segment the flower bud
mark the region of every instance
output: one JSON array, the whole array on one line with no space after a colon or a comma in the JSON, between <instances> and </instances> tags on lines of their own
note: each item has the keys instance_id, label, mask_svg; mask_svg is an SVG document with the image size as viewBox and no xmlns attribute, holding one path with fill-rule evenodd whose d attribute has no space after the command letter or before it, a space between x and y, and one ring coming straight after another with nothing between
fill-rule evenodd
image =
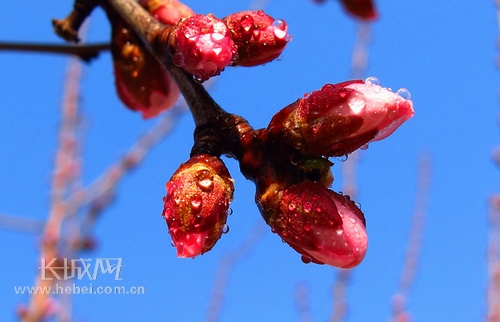
<instances>
[{"instance_id":1,"label":"flower bud","mask_svg":"<svg viewBox=\"0 0 500 322\"><path fill-rule=\"evenodd\" d=\"M126 106L131 109L142 113L143 118L149 118L154 117L173 106L177 100L179 95L179 89L169 73L144 46L133 32L123 20L113 26L112 31L112 37L111 50L113 58L116 89L119 97Z\"/></svg>"},{"instance_id":2,"label":"flower bud","mask_svg":"<svg viewBox=\"0 0 500 322\"><path fill-rule=\"evenodd\" d=\"M326 156L330 157L341 156L351 153L369 142L381 140L393 133L400 125L413 116L414 112L411 100L405 98L370 81L365 82L359 80L345 82L334 85L328 84L321 89L310 94L284 108L273 117L267 129L268 140L278 147L290 147L304 155Z\"/></svg>"},{"instance_id":3,"label":"flower bud","mask_svg":"<svg viewBox=\"0 0 500 322\"><path fill-rule=\"evenodd\" d=\"M245 11L233 14L223 19L231 32L232 38L238 49L238 55L234 65L245 66L253 66L263 64L272 61L280 55L291 38L287 31L287 25L285 21L281 20L276 20L260 10L258 11Z\"/></svg>"},{"instance_id":4,"label":"flower bud","mask_svg":"<svg viewBox=\"0 0 500 322\"><path fill-rule=\"evenodd\" d=\"M173 60L174 64L182 68L187 72L192 74L197 80L202 81L206 80L213 76L219 75L223 71L225 67L232 63L236 52L236 46L231 38L229 30L223 22L211 14L207 15L196 14L180 21L176 27L172 32L170 38L170 45L173 51Z\"/></svg>"},{"instance_id":5,"label":"flower bud","mask_svg":"<svg viewBox=\"0 0 500 322\"><path fill-rule=\"evenodd\" d=\"M377 18L377 14L372 0L342 0L342 3L347 12L359 19L366 20L373 20Z\"/></svg>"},{"instance_id":6,"label":"flower bud","mask_svg":"<svg viewBox=\"0 0 500 322\"><path fill-rule=\"evenodd\" d=\"M164 205L163 216L166 220L173 243L177 250L178 257L185 258L191 258L211 250L222 234L227 231L226 220L228 215L229 205L233 197L234 186L228 170L220 158L207 155L198 155L181 165L166 184L167 193L164 199Z\"/></svg>"},{"instance_id":7,"label":"flower bud","mask_svg":"<svg viewBox=\"0 0 500 322\"><path fill-rule=\"evenodd\" d=\"M140 0L139 2L155 19L164 24L171 25L176 25L180 19L194 15L194 12L187 6L180 2L176 0Z\"/></svg>"},{"instance_id":8,"label":"flower bud","mask_svg":"<svg viewBox=\"0 0 500 322\"><path fill-rule=\"evenodd\" d=\"M273 232L277 233L285 242L302 255L302 260L307 263L311 262L345 268L351 268L359 264L365 256L368 242L365 219L363 214L350 198L329 190L322 185L308 181L303 181L282 191L273 211L264 215ZM273 209L273 207L264 207L261 209Z\"/></svg>"}]
</instances>

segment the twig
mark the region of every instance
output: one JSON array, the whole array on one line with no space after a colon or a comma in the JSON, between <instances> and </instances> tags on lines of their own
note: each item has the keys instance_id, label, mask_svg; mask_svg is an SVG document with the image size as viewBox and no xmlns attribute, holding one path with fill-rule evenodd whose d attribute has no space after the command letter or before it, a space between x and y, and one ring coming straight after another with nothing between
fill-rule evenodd
<instances>
[{"instance_id":1,"label":"twig","mask_svg":"<svg viewBox=\"0 0 500 322\"><path fill-rule=\"evenodd\" d=\"M421 154L418 169L418 178L415 207L412 220L412 224L409 236L407 250L404 265L400 282L398 292L393 299L392 308L392 320L398 322L409 321L409 315L406 309L406 302L412 286L414 282L417 271L419 258L422 244L422 239L427 208L429 197L431 178L431 160L429 155L425 154Z\"/></svg>"},{"instance_id":2,"label":"twig","mask_svg":"<svg viewBox=\"0 0 500 322\"><path fill-rule=\"evenodd\" d=\"M248 235L237 248L224 256L219 265L215 274L214 282L210 302L207 310L205 322L214 322L219 320L223 305L227 286L230 274L236 264L239 261L250 253L254 247L267 231L266 226L260 219L254 226Z\"/></svg>"},{"instance_id":3,"label":"twig","mask_svg":"<svg viewBox=\"0 0 500 322\"><path fill-rule=\"evenodd\" d=\"M0 228L13 230L13 231L26 233L37 234L42 232L45 225L45 221L41 220L12 215L0 213Z\"/></svg>"},{"instance_id":4,"label":"twig","mask_svg":"<svg viewBox=\"0 0 500 322\"><path fill-rule=\"evenodd\" d=\"M78 57L84 61L89 62L98 56L101 51L108 51L111 46L107 43L102 43L87 45L68 45L50 44L42 43L38 44L32 43L22 43L0 42L0 50L7 51L21 51L26 52L41 53L73 55Z\"/></svg>"},{"instance_id":5,"label":"twig","mask_svg":"<svg viewBox=\"0 0 500 322\"><path fill-rule=\"evenodd\" d=\"M312 317L311 315L308 294L309 292L307 284L304 282L300 282L302 283L298 283L296 287L295 298L296 307L299 314L299 318L301 322L312 322Z\"/></svg>"}]
</instances>

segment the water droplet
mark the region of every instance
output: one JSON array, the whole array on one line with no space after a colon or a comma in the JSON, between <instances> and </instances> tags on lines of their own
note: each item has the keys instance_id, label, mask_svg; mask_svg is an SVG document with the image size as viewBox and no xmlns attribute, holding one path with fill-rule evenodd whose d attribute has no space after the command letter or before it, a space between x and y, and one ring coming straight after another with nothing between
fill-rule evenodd
<instances>
[{"instance_id":1,"label":"water droplet","mask_svg":"<svg viewBox=\"0 0 500 322\"><path fill-rule=\"evenodd\" d=\"M369 146L369 144L367 143L363 145L359 148L362 150L367 150Z\"/></svg>"},{"instance_id":2,"label":"water droplet","mask_svg":"<svg viewBox=\"0 0 500 322\"><path fill-rule=\"evenodd\" d=\"M310 93L306 93L302 96L307 99L310 95Z\"/></svg>"},{"instance_id":3,"label":"water droplet","mask_svg":"<svg viewBox=\"0 0 500 322\"><path fill-rule=\"evenodd\" d=\"M227 224L223 226L222 231L223 234L227 234L229 231L229 227Z\"/></svg>"},{"instance_id":4,"label":"water droplet","mask_svg":"<svg viewBox=\"0 0 500 322\"><path fill-rule=\"evenodd\" d=\"M257 12L258 15L263 16L264 15L264 11L261 9L260 8Z\"/></svg>"},{"instance_id":5,"label":"water droplet","mask_svg":"<svg viewBox=\"0 0 500 322\"><path fill-rule=\"evenodd\" d=\"M357 222L356 221L354 218L350 217L349 220L353 223Z\"/></svg>"},{"instance_id":6,"label":"water droplet","mask_svg":"<svg viewBox=\"0 0 500 322\"><path fill-rule=\"evenodd\" d=\"M301 257L302 262L306 264L312 263L310 262L312 261L311 258L307 257L303 255Z\"/></svg>"},{"instance_id":7,"label":"water droplet","mask_svg":"<svg viewBox=\"0 0 500 322\"><path fill-rule=\"evenodd\" d=\"M306 231L310 231L312 228L312 224L308 222L307 221L304 225L304 230Z\"/></svg>"},{"instance_id":8,"label":"water droplet","mask_svg":"<svg viewBox=\"0 0 500 322\"><path fill-rule=\"evenodd\" d=\"M211 190L213 187L213 174L208 170L201 170L197 172L196 177L198 181L197 184L202 190L207 192Z\"/></svg>"},{"instance_id":9,"label":"water droplet","mask_svg":"<svg viewBox=\"0 0 500 322\"><path fill-rule=\"evenodd\" d=\"M361 206L362 207L360 203L358 202L354 202L355 206L359 209L361 210Z\"/></svg>"},{"instance_id":10,"label":"water droplet","mask_svg":"<svg viewBox=\"0 0 500 322\"><path fill-rule=\"evenodd\" d=\"M254 20L252 16L248 15L244 15L240 20L240 24L243 29L247 32L251 30L253 28L254 24Z\"/></svg>"},{"instance_id":11,"label":"water droplet","mask_svg":"<svg viewBox=\"0 0 500 322\"><path fill-rule=\"evenodd\" d=\"M351 109L355 114L358 114L365 107L366 103L366 101L363 94L356 92L352 95L351 95L347 101L347 103Z\"/></svg>"},{"instance_id":12,"label":"water droplet","mask_svg":"<svg viewBox=\"0 0 500 322\"><path fill-rule=\"evenodd\" d=\"M285 39L287 42L291 42L292 40L292 36L289 34L287 34L285 38Z\"/></svg>"},{"instance_id":13,"label":"water droplet","mask_svg":"<svg viewBox=\"0 0 500 322\"><path fill-rule=\"evenodd\" d=\"M174 201L177 205L178 204L181 202L181 197L178 195L174 197Z\"/></svg>"},{"instance_id":14,"label":"water droplet","mask_svg":"<svg viewBox=\"0 0 500 322\"><path fill-rule=\"evenodd\" d=\"M170 243L172 247L174 247L175 249L175 245L172 239L171 242L172 243Z\"/></svg>"},{"instance_id":15,"label":"water droplet","mask_svg":"<svg viewBox=\"0 0 500 322\"><path fill-rule=\"evenodd\" d=\"M405 88L402 88L400 89L395 93L404 99L407 100L411 99L411 95L409 91Z\"/></svg>"},{"instance_id":16,"label":"water droplet","mask_svg":"<svg viewBox=\"0 0 500 322\"><path fill-rule=\"evenodd\" d=\"M280 19L276 19L276 21L275 19L272 25L283 30L286 26L285 22L284 21Z\"/></svg>"},{"instance_id":17,"label":"water droplet","mask_svg":"<svg viewBox=\"0 0 500 322\"><path fill-rule=\"evenodd\" d=\"M377 78L372 76L367 78L366 77L365 84L368 84L380 86L381 84L380 80Z\"/></svg>"},{"instance_id":18,"label":"water droplet","mask_svg":"<svg viewBox=\"0 0 500 322\"><path fill-rule=\"evenodd\" d=\"M275 27L273 31L275 37L279 39L283 39L286 38L287 34L287 32L286 31L279 28L280 27Z\"/></svg>"},{"instance_id":19,"label":"water droplet","mask_svg":"<svg viewBox=\"0 0 500 322\"><path fill-rule=\"evenodd\" d=\"M228 217L229 216L233 214L233 210L230 208L228 208L227 213Z\"/></svg>"},{"instance_id":20,"label":"water droplet","mask_svg":"<svg viewBox=\"0 0 500 322\"><path fill-rule=\"evenodd\" d=\"M341 98L345 98L347 95L347 90L343 89L339 91L339 95Z\"/></svg>"},{"instance_id":21,"label":"water droplet","mask_svg":"<svg viewBox=\"0 0 500 322\"><path fill-rule=\"evenodd\" d=\"M253 31L253 37L256 39L260 38L260 31L256 29L254 30Z\"/></svg>"},{"instance_id":22,"label":"water droplet","mask_svg":"<svg viewBox=\"0 0 500 322\"><path fill-rule=\"evenodd\" d=\"M348 159L348 155L347 154L341 157L339 157L340 162L346 162Z\"/></svg>"},{"instance_id":23,"label":"water droplet","mask_svg":"<svg viewBox=\"0 0 500 322\"><path fill-rule=\"evenodd\" d=\"M288 206L288 208L290 211L294 211L296 209L296 205L294 203L290 203Z\"/></svg>"},{"instance_id":24,"label":"water droplet","mask_svg":"<svg viewBox=\"0 0 500 322\"><path fill-rule=\"evenodd\" d=\"M344 229L340 228L336 230L337 235L342 235L343 234L343 230Z\"/></svg>"},{"instance_id":25,"label":"water droplet","mask_svg":"<svg viewBox=\"0 0 500 322\"><path fill-rule=\"evenodd\" d=\"M304 211L306 212L310 212L312 209L312 204L309 202L305 202L303 206Z\"/></svg>"},{"instance_id":26,"label":"water droplet","mask_svg":"<svg viewBox=\"0 0 500 322\"><path fill-rule=\"evenodd\" d=\"M202 197L200 195L196 194L197 195L194 195L191 201L191 206L192 204L193 209L197 210L200 209L200 208L202 204Z\"/></svg>"}]
</instances>

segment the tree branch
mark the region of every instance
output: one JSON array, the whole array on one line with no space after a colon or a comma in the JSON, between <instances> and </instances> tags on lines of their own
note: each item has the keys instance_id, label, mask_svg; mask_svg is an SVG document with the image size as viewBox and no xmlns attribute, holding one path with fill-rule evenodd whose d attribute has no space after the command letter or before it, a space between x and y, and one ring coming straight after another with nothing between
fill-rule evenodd
<instances>
[{"instance_id":1,"label":"tree branch","mask_svg":"<svg viewBox=\"0 0 500 322\"><path fill-rule=\"evenodd\" d=\"M68 45L48 44L22 43L0 42L0 50L7 51L17 51L32 52L56 54L65 54L74 55L78 57L84 61L89 62L93 59L97 57L101 51L107 51L110 49L110 45L107 43L101 43L89 45Z\"/></svg>"}]
</instances>

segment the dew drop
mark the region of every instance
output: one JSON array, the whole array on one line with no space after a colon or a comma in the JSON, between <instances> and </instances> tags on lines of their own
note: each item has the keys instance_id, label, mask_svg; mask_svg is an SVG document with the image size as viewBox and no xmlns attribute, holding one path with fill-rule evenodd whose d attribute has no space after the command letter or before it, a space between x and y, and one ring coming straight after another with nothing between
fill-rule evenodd
<instances>
[{"instance_id":1,"label":"dew drop","mask_svg":"<svg viewBox=\"0 0 500 322\"><path fill-rule=\"evenodd\" d=\"M260 37L260 31L256 29L254 30L253 31L253 36L256 40L257 39Z\"/></svg>"},{"instance_id":2,"label":"dew drop","mask_svg":"<svg viewBox=\"0 0 500 322\"><path fill-rule=\"evenodd\" d=\"M381 84L380 80L377 78L372 76L367 78L366 77L365 84L368 84L380 86Z\"/></svg>"},{"instance_id":3,"label":"dew drop","mask_svg":"<svg viewBox=\"0 0 500 322\"><path fill-rule=\"evenodd\" d=\"M287 34L287 32L283 30L278 27L275 27L273 31L275 37L279 39L282 39L286 38Z\"/></svg>"},{"instance_id":4,"label":"dew drop","mask_svg":"<svg viewBox=\"0 0 500 322\"><path fill-rule=\"evenodd\" d=\"M367 150L369 146L369 144L367 143L365 144L364 144L359 148L362 150Z\"/></svg>"},{"instance_id":5,"label":"dew drop","mask_svg":"<svg viewBox=\"0 0 500 322\"><path fill-rule=\"evenodd\" d=\"M229 227L227 224L223 226L222 231L223 234L227 234L229 231Z\"/></svg>"},{"instance_id":6,"label":"dew drop","mask_svg":"<svg viewBox=\"0 0 500 322\"><path fill-rule=\"evenodd\" d=\"M288 206L288 208L290 211L294 211L296 209L296 205L294 203L290 203Z\"/></svg>"},{"instance_id":7,"label":"dew drop","mask_svg":"<svg viewBox=\"0 0 500 322\"><path fill-rule=\"evenodd\" d=\"M339 158L340 162L346 162L348 159L348 155L347 154Z\"/></svg>"},{"instance_id":8,"label":"dew drop","mask_svg":"<svg viewBox=\"0 0 500 322\"><path fill-rule=\"evenodd\" d=\"M170 243L172 247L176 248L175 247L175 245L173 241L171 239L171 243Z\"/></svg>"},{"instance_id":9,"label":"dew drop","mask_svg":"<svg viewBox=\"0 0 500 322\"><path fill-rule=\"evenodd\" d=\"M230 208L228 208L227 213L228 216L231 216L233 214L233 210Z\"/></svg>"},{"instance_id":10,"label":"dew drop","mask_svg":"<svg viewBox=\"0 0 500 322\"><path fill-rule=\"evenodd\" d=\"M341 98L345 98L347 95L347 90L343 89L339 91L339 95Z\"/></svg>"},{"instance_id":11,"label":"dew drop","mask_svg":"<svg viewBox=\"0 0 500 322\"><path fill-rule=\"evenodd\" d=\"M285 26L286 26L284 21L280 19L276 19L276 21L275 19L272 25L283 30Z\"/></svg>"},{"instance_id":12,"label":"dew drop","mask_svg":"<svg viewBox=\"0 0 500 322\"><path fill-rule=\"evenodd\" d=\"M366 101L363 95L358 93L355 94L350 96L347 102L347 103L351 109L355 114L357 114L365 107L366 103Z\"/></svg>"},{"instance_id":13,"label":"dew drop","mask_svg":"<svg viewBox=\"0 0 500 322\"><path fill-rule=\"evenodd\" d=\"M196 210L200 208L202 204L202 197L200 195L196 194L197 195L194 195L191 201L192 208Z\"/></svg>"},{"instance_id":14,"label":"dew drop","mask_svg":"<svg viewBox=\"0 0 500 322\"><path fill-rule=\"evenodd\" d=\"M308 222L307 221L304 225L304 230L306 231L310 231L312 228L312 224Z\"/></svg>"},{"instance_id":15,"label":"dew drop","mask_svg":"<svg viewBox=\"0 0 500 322\"><path fill-rule=\"evenodd\" d=\"M261 9L260 8L257 12L258 15L263 16L264 15L264 11Z\"/></svg>"},{"instance_id":16,"label":"dew drop","mask_svg":"<svg viewBox=\"0 0 500 322\"><path fill-rule=\"evenodd\" d=\"M311 262L312 260L310 258L303 255L301 257L302 262L306 264L312 263Z\"/></svg>"},{"instance_id":17,"label":"dew drop","mask_svg":"<svg viewBox=\"0 0 500 322\"><path fill-rule=\"evenodd\" d=\"M309 202L305 202L303 206L304 211L306 212L310 212L312 209L312 204Z\"/></svg>"},{"instance_id":18,"label":"dew drop","mask_svg":"<svg viewBox=\"0 0 500 322\"><path fill-rule=\"evenodd\" d=\"M310 93L306 93L302 96L307 99L310 95Z\"/></svg>"},{"instance_id":19,"label":"dew drop","mask_svg":"<svg viewBox=\"0 0 500 322\"><path fill-rule=\"evenodd\" d=\"M396 93L398 95L403 98L403 99L408 100L411 98L411 95L409 91L405 88L403 88L399 89Z\"/></svg>"},{"instance_id":20,"label":"dew drop","mask_svg":"<svg viewBox=\"0 0 500 322\"><path fill-rule=\"evenodd\" d=\"M240 20L240 24L243 29L247 32L251 30L252 29L254 24L254 20L252 16L248 15L244 15Z\"/></svg>"},{"instance_id":21,"label":"dew drop","mask_svg":"<svg viewBox=\"0 0 500 322\"><path fill-rule=\"evenodd\" d=\"M291 42L292 40L292 36L289 34L287 34L285 38L286 42Z\"/></svg>"}]
</instances>

